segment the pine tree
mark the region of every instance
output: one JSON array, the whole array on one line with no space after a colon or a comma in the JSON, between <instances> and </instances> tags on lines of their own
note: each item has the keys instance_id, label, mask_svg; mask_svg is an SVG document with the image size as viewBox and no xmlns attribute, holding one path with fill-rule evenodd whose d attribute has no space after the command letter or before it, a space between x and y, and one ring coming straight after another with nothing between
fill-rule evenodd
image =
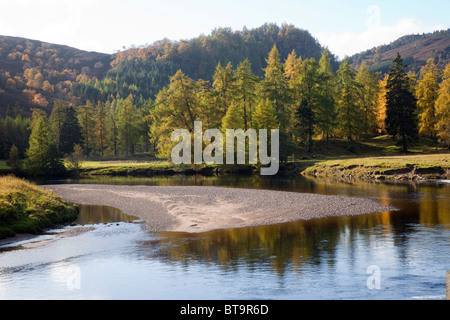
<instances>
[{"instance_id":1,"label":"pine tree","mask_svg":"<svg viewBox=\"0 0 450 320\"><path fill-rule=\"evenodd\" d=\"M329 149L329 138L336 124L336 120L337 116L336 111L336 90L337 80L332 68L330 55L328 49L325 49L319 62L319 72L321 76L321 100L318 106L317 115L317 126L320 131L322 131L326 138L327 144L327 149Z\"/></svg>"},{"instance_id":2,"label":"pine tree","mask_svg":"<svg viewBox=\"0 0 450 320\"><path fill-rule=\"evenodd\" d=\"M385 134L386 132L386 127L385 123L386 117L386 98L387 88L386 90L388 75L387 73L384 78L381 80L379 80L379 86L377 103L376 110L376 114L377 132L380 134Z\"/></svg>"},{"instance_id":3,"label":"pine tree","mask_svg":"<svg viewBox=\"0 0 450 320\"><path fill-rule=\"evenodd\" d=\"M107 146L107 131L106 118L107 114L106 113L106 109L104 103L98 101L96 109L95 122L96 122L95 129L96 145L102 157L104 154L104 152Z\"/></svg>"},{"instance_id":4,"label":"pine tree","mask_svg":"<svg viewBox=\"0 0 450 320\"><path fill-rule=\"evenodd\" d=\"M420 74L421 78L418 82L416 90L416 95L419 112L418 119L419 117L419 134L432 138L436 138L436 133L435 128L437 119L436 116L435 104L438 97L439 85L438 83L440 75L440 71L435 64L432 58L427 61L427 63L421 70Z\"/></svg>"},{"instance_id":5,"label":"pine tree","mask_svg":"<svg viewBox=\"0 0 450 320\"><path fill-rule=\"evenodd\" d=\"M139 121L137 117L137 111L135 106L133 103L133 99L131 95L126 99L121 101L119 105L118 118L118 137L123 149L124 149L127 156L135 153L135 148L138 138L138 125Z\"/></svg>"},{"instance_id":6,"label":"pine tree","mask_svg":"<svg viewBox=\"0 0 450 320\"><path fill-rule=\"evenodd\" d=\"M285 62L284 67L284 71L285 77L288 81L288 85L291 89L291 86L295 84L299 77L301 72L302 59L301 57L297 57L295 50L292 50L292 51L288 56Z\"/></svg>"},{"instance_id":7,"label":"pine tree","mask_svg":"<svg viewBox=\"0 0 450 320\"><path fill-rule=\"evenodd\" d=\"M80 125L82 129L83 141L84 154L88 157L94 149L95 145L95 132L94 127L95 129L94 109L93 104L88 100L85 105L80 106L78 112L78 116Z\"/></svg>"},{"instance_id":8,"label":"pine tree","mask_svg":"<svg viewBox=\"0 0 450 320\"><path fill-rule=\"evenodd\" d=\"M418 135L417 121L417 117L415 113L417 106L416 99L413 94L410 82L405 71L405 67L400 54L397 54L390 69L386 89L387 87L386 100L386 129L389 134L395 137L399 137L403 152L407 152L408 145L417 139Z\"/></svg>"},{"instance_id":9,"label":"pine tree","mask_svg":"<svg viewBox=\"0 0 450 320\"><path fill-rule=\"evenodd\" d=\"M285 77L287 82L289 98L289 113L290 115L289 124L286 130L292 137L296 136L296 130L295 125L296 121L296 110L301 97L300 86L300 78L302 70L302 57L297 57L294 49L288 56L285 62L284 67Z\"/></svg>"},{"instance_id":10,"label":"pine tree","mask_svg":"<svg viewBox=\"0 0 450 320\"><path fill-rule=\"evenodd\" d=\"M230 104L231 96L233 90L234 80L233 75L232 64L229 62L225 68L223 68L219 61L215 73L213 77L213 83L212 85L214 89L214 93L217 98L216 101L216 106L221 110L223 114L226 114L228 108Z\"/></svg>"},{"instance_id":11,"label":"pine tree","mask_svg":"<svg viewBox=\"0 0 450 320\"><path fill-rule=\"evenodd\" d=\"M268 66L264 69L265 73L265 78L262 84L262 88L265 98L271 102L277 115L280 125L280 129L284 131L288 125L290 118L290 111L288 107L289 97L288 92L288 88L285 76L284 75L284 67L281 62L279 53L275 44L266 60Z\"/></svg>"},{"instance_id":12,"label":"pine tree","mask_svg":"<svg viewBox=\"0 0 450 320\"><path fill-rule=\"evenodd\" d=\"M243 127L245 127L244 118L244 114L243 110L240 105L236 103L232 103L228 109L228 110L225 116L223 117L222 122L222 131L224 132L228 129L242 129L247 132L247 129Z\"/></svg>"},{"instance_id":13,"label":"pine tree","mask_svg":"<svg viewBox=\"0 0 450 320\"><path fill-rule=\"evenodd\" d=\"M312 152L313 142L313 136L316 123L316 116L319 106L322 101L321 97L322 93L321 91L322 77L319 71L319 65L313 57L304 61L301 66L301 73L298 82L298 88L300 96L299 104L296 110L296 119L297 123L296 127L300 130L300 138L306 142L308 152Z\"/></svg>"},{"instance_id":14,"label":"pine tree","mask_svg":"<svg viewBox=\"0 0 450 320\"><path fill-rule=\"evenodd\" d=\"M278 120L276 111L272 104L272 102L268 99L261 99L257 105L255 109L253 118L254 124L255 129L267 129L269 133L271 129L279 129L280 125Z\"/></svg>"},{"instance_id":15,"label":"pine tree","mask_svg":"<svg viewBox=\"0 0 450 320\"><path fill-rule=\"evenodd\" d=\"M106 106L107 112L106 125L107 123L107 143L109 152L116 156L118 155L118 119L116 110L117 100L114 99L111 103L109 101Z\"/></svg>"},{"instance_id":16,"label":"pine tree","mask_svg":"<svg viewBox=\"0 0 450 320\"><path fill-rule=\"evenodd\" d=\"M308 104L309 103L307 99L302 99L299 106L296 111L297 125L298 130L300 138L304 141L307 148L307 152L312 152L313 140L313 133L314 133L313 129L316 122L315 115L312 109Z\"/></svg>"},{"instance_id":17,"label":"pine tree","mask_svg":"<svg viewBox=\"0 0 450 320\"><path fill-rule=\"evenodd\" d=\"M379 80L380 74L376 73L370 71L365 63L363 63L358 70L355 79L360 85L359 96L358 103L361 114L362 126L362 133L366 135L372 135L376 133L377 129L377 125L376 118L377 118L376 109L378 102L377 100L380 88L379 85Z\"/></svg>"},{"instance_id":18,"label":"pine tree","mask_svg":"<svg viewBox=\"0 0 450 320\"><path fill-rule=\"evenodd\" d=\"M82 130L78 120L77 115L75 109L71 106L67 106L64 111L64 118L60 129L59 148L60 151L65 154L69 154L73 151L74 145L82 143L83 139Z\"/></svg>"},{"instance_id":19,"label":"pine tree","mask_svg":"<svg viewBox=\"0 0 450 320\"><path fill-rule=\"evenodd\" d=\"M22 169L22 161L20 158L19 152L18 148L14 145L13 145L10 150L9 157L6 163L10 166L14 173L19 173Z\"/></svg>"},{"instance_id":20,"label":"pine tree","mask_svg":"<svg viewBox=\"0 0 450 320\"><path fill-rule=\"evenodd\" d=\"M347 58L342 62L337 73L339 81L338 88L338 121L340 129L344 136L346 136L349 141L352 141L355 135L359 134L361 129L361 124L360 111L357 103L359 95L360 85L355 80L355 70L350 65Z\"/></svg>"},{"instance_id":21,"label":"pine tree","mask_svg":"<svg viewBox=\"0 0 450 320\"><path fill-rule=\"evenodd\" d=\"M56 144L59 146L60 142L61 127L65 119L65 112L66 106L60 101L55 101L53 106L52 111L49 118L52 130Z\"/></svg>"},{"instance_id":22,"label":"pine tree","mask_svg":"<svg viewBox=\"0 0 450 320\"><path fill-rule=\"evenodd\" d=\"M62 159L57 147L53 139L51 128L47 116L43 115L38 118L36 116L34 120L34 125L30 136L29 147L26 152L26 169L32 174L37 176L40 175L52 176L65 172L65 168L62 162Z\"/></svg>"},{"instance_id":23,"label":"pine tree","mask_svg":"<svg viewBox=\"0 0 450 320\"><path fill-rule=\"evenodd\" d=\"M258 83L258 78L253 74L251 70L251 66L248 60L246 59L238 65L236 69L234 74L235 84L233 88L233 96L234 104L238 105L242 109L243 113L243 119L244 125L243 127L245 131L253 125L252 117L253 111L253 107L255 103L256 97L255 91Z\"/></svg>"},{"instance_id":24,"label":"pine tree","mask_svg":"<svg viewBox=\"0 0 450 320\"><path fill-rule=\"evenodd\" d=\"M438 94L438 98L436 102L436 131L440 141L447 144L448 149L450 149L450 62L444 70L442 78L442 82L440 84Z\"/></svg>"}]
</instances>

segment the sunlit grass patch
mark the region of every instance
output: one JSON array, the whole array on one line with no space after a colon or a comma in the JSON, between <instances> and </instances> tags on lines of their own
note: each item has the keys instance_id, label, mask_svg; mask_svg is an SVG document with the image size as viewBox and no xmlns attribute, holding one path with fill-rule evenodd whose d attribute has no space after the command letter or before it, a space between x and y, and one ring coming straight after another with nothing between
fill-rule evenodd
<instances>
[{"instance_id":1,"label":"sunlit grass patch","mask_svg":"<svg viewBox=\"0 0 450 320\"><path fill-rule=\"evenodd\" d=\"M36 185L25 180L9 175L0 177L0 238L11 236L17 233L29 233L36 234L41 233L44 229L57 224L62 224L76 219L78 212L78 207L63 200L51 192L40 188Z\"/></svg>"}]
</instances>

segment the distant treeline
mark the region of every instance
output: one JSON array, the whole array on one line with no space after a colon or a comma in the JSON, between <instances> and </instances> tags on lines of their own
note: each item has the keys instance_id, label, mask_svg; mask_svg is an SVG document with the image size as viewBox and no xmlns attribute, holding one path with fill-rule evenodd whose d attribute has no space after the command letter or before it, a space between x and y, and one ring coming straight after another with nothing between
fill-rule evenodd
<instances>
[{"instance_id":1,"label":"distant treeline","mask_svg":"<svg viewBox=\"0 0 450 320\"><path fill-rule=\"evenodd\" d=\"M263 77L258 77L252 70L251 64L247 58L236 65L218 63L214 68L212 81L191 78L181 70L177 70L172 76L168 85L158 92L155 99L142 97L138 88L124 96L109 94L106 86L97 86L99 99L94 100L84 97L86 102L75 107L56 102L49 116L40 110L35 110L31 118L5 116L0 121L0 158L11 159L12 145L18 149L19 157L26 157L30 168L34 161L45 167L49 159L70 156L74 150L87 156L129 155L139 152L157 151L161 157L168 157L175 142L170 141L172 130L183 128L193 131L194 121L201 120L204 128L233 129L280 129L282 160L300 148L308 152L314 151L314 140L335 138L353 140L387 133L397 138L405 150L420 135L439 140L450 146L450 64L443 70L439 70L431 58L419 75L406 74L403 62L399 54L393 62L389 74L384 77L371 71L363 64L358 70L354 70L347 60L342 61L335 73L332 64L332 58L326 48L318 60L314 58L301 59L293 50L283 62L277 47L273 46L267 57ZM47 150L51 156L44 161L45 156L35 154Z\"/></svg>"},{"instance_id":2,"label":"distant treeline","mask_svg":"<svg viewBox=\"0 0 450 320\"><path fill-rule=\"evenodd\" d=\"M216 29L209 35L203 35L189 40L173 41L165 39L144 47L132 48L109 55L83 51L68 47L31 40L11 37L0 37L0 107L5 107L0 113L1 115L9 104L15 105L39 107L50 111L54 101L61 100L67 104L76 105L90 101L105 100L111 95L125 98L132 93L137 104L141 100L154 99L159 91L169 83L169 79L179 68L192 79L211 81L216 66L219 61L224 66L230 61L234 67L247 58L251 64L252 72L259 77L263 77L267 54L275 44L278 49L281 57L284 61L292 50L304 58L313 57L318 61L324 49L309 32L286 24L280 26L267 23L257 28L234 31L229 28ZM336 71L338 66L337 60L331 55L332 66Z\"/></svg>"}]
</instances>

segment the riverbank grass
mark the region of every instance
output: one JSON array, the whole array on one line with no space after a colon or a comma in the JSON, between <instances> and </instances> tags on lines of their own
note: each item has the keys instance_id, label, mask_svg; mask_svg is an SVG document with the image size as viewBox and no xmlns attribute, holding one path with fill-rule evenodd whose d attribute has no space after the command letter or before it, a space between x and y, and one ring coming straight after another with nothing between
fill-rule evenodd
<instances>
[{"instance_id":1,"label":"riverbank grass","mask_svg":"<svg viewBox=\"0 0 450 320\"><path fill-rule=\"evenodd\" d=\"M388 180L433 179L446 179L450 177L450 153L445 154L433 154L369 157L365 157L342 159L318 161L314 165L310 166L303 171L303 175L319 177L332 177L368 179Z\"/></svg>"},{"instance_id":2,"label":"riverbank grass","mask_svg":"<svg viewBox=\"0 0 450 320\"><path fill-rule=\"evenodd\" d=\"M37 234L42 233L45 228L49 228L58 225L67 223L75 220L78 214L78 207L63 200L48 190L44 190L31 183L13 176L12 175L0 177L0 239L19 234L26 233Z\"/></svg>"},{"instance_id":3,"label":"riverbank grass","mask_svg":"<svg viewBox=\"0 0 450 320\"><path fill-rule=\"evenodd\" d=\"M127 160L105 161L95 161L88 160L80 162L79 175L119 175L123 176L132 175L142 175L146 176L164 174L184 173L192 169L187 165L175 165L168 161L150 161L146 162L142 161Z\"/></svg>"}]
</instances>

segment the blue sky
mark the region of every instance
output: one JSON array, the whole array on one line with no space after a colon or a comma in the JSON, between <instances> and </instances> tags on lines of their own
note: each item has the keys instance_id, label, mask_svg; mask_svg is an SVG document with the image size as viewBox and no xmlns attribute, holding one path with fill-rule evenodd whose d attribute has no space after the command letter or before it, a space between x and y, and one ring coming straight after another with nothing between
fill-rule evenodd
<instances>
[{"instance_id":1,"label":"blue sky","mask_svg":"<svg viewBox=\"0 0 450 320\"><path fill-rule=\"evenodd\" d=\"M289 0L229 0L225 1L205 0L175 0L155 1L133 0L0 0L0 34L23 37L68 45L86 50L110 53L132 45L143 45L165 38L176 40L193 38L201 34L209 34L216 27L230 27L235 30L258 27L267 22L281 24L288 23L307 30L325 46L340 57L369 49L375 46L388 43L406 34L415 34L450 28L450 0L373 1Z\"/></svg>"}]
</instances>

